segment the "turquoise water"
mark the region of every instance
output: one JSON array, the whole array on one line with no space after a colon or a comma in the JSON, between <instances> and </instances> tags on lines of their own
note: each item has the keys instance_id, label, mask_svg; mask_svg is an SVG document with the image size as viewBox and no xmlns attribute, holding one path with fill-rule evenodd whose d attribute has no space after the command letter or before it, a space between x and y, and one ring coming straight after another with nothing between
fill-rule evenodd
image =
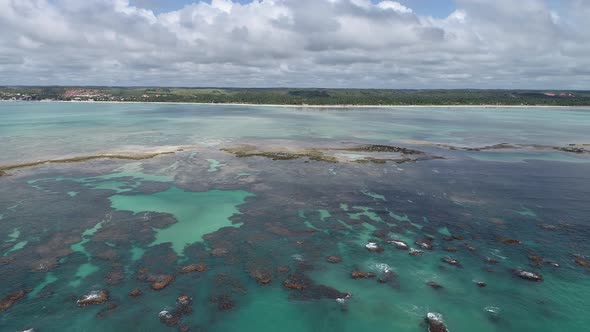
<instances>
[{"instance_id":1,"label":"turquoise water","mask_svg":"<svg viewBox=\"0 0 590 332\"><path fill-rule=\"evenodd\" d=\"M217 142L223 140L251 137L274 138L302 138L360 140L370 140L374 142L387 142L413 140L472 146L503 143L522 144L543 144L560 146L573 143L588 143L586 123L589 109L545 108L439 108L347 109L308 109L244 106L127 104L1 103L0 108L0 144L3 148L0 162L27 161L108 151L134 151L141 147L175 146Z\"/></svg>"},{"instance_id":2,"label":"turquoise water","mask_svg":"<svg viewBox=\"0 0 590 332\"><path fill-rule=\"evenodd\" d=\"M239 213L237 206L244 203L245 199L253 195L245 191L226 191L216 190L204 192L187 192L174 187L166 191L149 195L117 195L110 197L113 209L118 210L131 211L135 213L148 212L158 212L171 214L177 219L176 223L165 229L156 231L156 240L153 245L164 243L172 243L172 247L177 254L182 255L185 246L202 241L202 237L224 227L232 227L230 217Z\"/></svg>"},{"instance_id":3,"label":"turquoise water","mask_svg":"<svg viewBox=\"0 0 590 332\"><path fill-rule=\"evenodd\" d=\"M362 330L427 331L424 319L428 311L441 313L450 331L584 331L590 322L587 311L590 294L590 269L581 265L590 260L590 155L559 152L550 147L590 143L590 109L542 108L485 109L481 108L325 109L319 110L269 107L124 104L0 103L0 164L109 152L132 152L183 146L182 152L139 161L109 160L47 165L11 171L0 179L0 300L21 289L28 293L0 314L0 330L15 331L32 328L38 331L173 331L185 326L194 331L355 331ZM260 157L240 158L219 149L241 144L290 149L305 147L340 147L349 144L387 144L417 149L440 158L408 163L357 163L353 160L365 153L346 153L343 162L333 163L302 159L274 160ZM503 143L545 146L489 151L453 150L435 145L482 146ZM75 301L81 296L99 288L109 292L108 302L79 308ZM396 248L389 240L404 241L415 250L420 240L434 247L417 256ZM532 282L512 275L515 268L543 275L543 282ZM163 290L152 290L152 282L165 274L175 277ZM193 298L188 311L175 302L181 294ZM183 273L182 268L194 263L208 266L200 272ZM352 271L375 272L376 278L352 279ZM282 283L296 278L303 285L301 290L287 289ZM160 321L162 310L177 315L175 321ZM383 252L369 252L366 244L375 243ZM460 267L444 263L445 257L459 260ZM339 263L328 263L328 256L339 256ZM143 293L137 297L127 295L136 288ZM435 289L426 282L435 282L444 288Z\"/></svg>"},{"instance_id":4,"label":"turquoise water","mask_svg":"<svg viewBox=\"0 0 590 332\"><path fill-rule=\"evenodd\" d=\"M219 169L227 165L218 161L214 159L207 159L208 163L209 161L210 166L208 170L208 172L215 172L219 171Z\"/></svg>"}]
</instances>

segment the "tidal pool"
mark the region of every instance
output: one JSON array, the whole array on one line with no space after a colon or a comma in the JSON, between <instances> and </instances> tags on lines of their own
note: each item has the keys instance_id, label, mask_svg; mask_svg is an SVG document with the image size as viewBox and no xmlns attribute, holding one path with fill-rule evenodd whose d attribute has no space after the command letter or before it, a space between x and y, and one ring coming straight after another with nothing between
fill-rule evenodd
<instances>
[{"instance_id":1,"label":"tidal pool","mask_svg":"<svg viewBox=\"0 0 590 332\"><path fill-rule=\"evenodd\" d=\"M244 203L246 198L254 195L244 191L235 191L213 190L205 192L187 192L175 187L173 187L166 191L148 195L116 195L111 197L112 207L116 210L131 211L135 213L155 212L168 213L174 216L177 222L167 228L156 231L156 240L153 245L164 243L172 243L172 247L177 254L182 255L185 246L202 241L202 237L224 227L234 226L229 218L234 215L239 214L238 206Z\"/></svg>"}]
</instances>

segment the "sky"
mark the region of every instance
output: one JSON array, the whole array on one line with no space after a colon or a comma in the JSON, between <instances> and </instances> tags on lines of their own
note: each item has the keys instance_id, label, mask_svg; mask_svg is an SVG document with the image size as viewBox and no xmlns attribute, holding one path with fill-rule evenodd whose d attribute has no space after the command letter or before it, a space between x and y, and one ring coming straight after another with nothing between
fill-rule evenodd
<instances>
[{"instance_id":1,"label":"sky","mask_svg":"<svg viewBox=\"0 0 590 332\"><path fill-rule=\"evenodd\" d=\"M408 7L411 7L414 11L428 15L442 17L446 16L452 12L455 7L452 0L405 0L397 2ZM192 4L195 0L135 0L130 1L131 5L142 7L152 10L156 13L160 13L174 10L178 10L184 7L184 6ZM253 1L250 0L237 0L236 3L245 4ZM372 3L377 3L380 1L373 0ZM211 0L206 2L211 3Z\"/></svg>"},{"instance_id":2,"label":"sky","mask_svg":"<svg viewBox=\"0 0 590 332\"><path fill-rule=\"evenodd\" d=\"M0 0L0 85L96 85L139 86L385 88L401 89L458 88L590 89L590 0L232 0Z\"/></svg>"}]
</instances>

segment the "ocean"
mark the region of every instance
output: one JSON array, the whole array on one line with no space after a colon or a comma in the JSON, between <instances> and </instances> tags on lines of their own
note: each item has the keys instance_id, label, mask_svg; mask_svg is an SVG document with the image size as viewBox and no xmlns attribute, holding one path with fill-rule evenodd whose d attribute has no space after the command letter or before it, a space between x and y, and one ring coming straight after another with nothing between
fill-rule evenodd
<instances>
[{"instance_id":1,"label":"ocean","mask_svg":"<svg viewBox=\"0 0 590 332\"><path fill-rule=\"evenodd\" d=\"M0 331L174 331L428 331L427 313L436 313L449 331L587 331L590 280L590 108L442 108L309 108L233 105L55 103L0 103L0 190Z\"/></svg>"}]
</instances>

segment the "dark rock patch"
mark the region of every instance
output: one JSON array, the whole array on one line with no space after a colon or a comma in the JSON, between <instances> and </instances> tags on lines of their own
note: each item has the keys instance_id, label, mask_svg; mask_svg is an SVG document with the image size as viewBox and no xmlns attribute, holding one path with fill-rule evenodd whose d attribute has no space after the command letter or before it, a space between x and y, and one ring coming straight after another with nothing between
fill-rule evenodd
<instances>
[{"instance_id":1,"label":"dark rock patch","mask_svg":"<svg viewBox=\"0 0 590 332\"><path fill-rule=\"evenodd\" d=\"M448 332L448 330L444 323L440 314L436 313L428 313L425 319L426 322L428 326L428 331L431 332Z\"/></svg>"},{"instance_id":2,"label":"dark rock patch","mask_svg":"<svg viewBox=\"0 0 590 332\"><path fill-rule=\"evenodd\" d=\"M351 277L354 279L360 279L375 278L376 276L376 274L372 272L354 271L351 273Z\"/></svg>"},{"instance_id":3,"label":"dark rock patch","mask_svg":"<svg viewBox=\"0 0 590 332\"><path fill-rule=\"evenodd\" d=\"M441 259L441 261L447 264L454 266L461 267L461 263L457 260L449 257L445 257Z\"/></svg>"},{"instance_id":4,"label":"dark rock patch","mask_svg":"<svg viewBox=\"0 0 590 332\"><path fill-rule=\"evenodd\" d=\"M333 264L341 263L342 262L342 258L338 256L330 256L326 258L326 261Z\"/></svg>"},{"instance_id":5,"label":"dark rock patch","mask_svg":"<svg viewBox=\"0 0 590 332\"><path fill-rule=\"evenodd\" d=\"M181 272L184 273L200 272L204 272L208 270L208 266L204 264L193 264L185 266L184 265L181 269Z\"/></svg>"},{"instance_id":6,"label":"dark rock patch","mask_svg":"<svg viewBox=\"0 0 590 332\"><path fill-rule=\"evenodd\" d=\"M433 281L429 281L425 283L427 284L425 285L427 285L434 289L439 290L444 288L443 286Z\"/></svg>"},{"instance_id":7,"label":"dark rock patch","mask_svg":"<svg viewBox=\"0 0 590 332\"><path fill-rule=\"evenodd\" d=\"M541 282L543 281L543 277L539 274L538 274L531 272L518 269L511 270L514 275L522 279L523 279L536 282Z\"/></svg>"},{"instance_id":8,"label":"dark rock patch","mask_svg":"<svg viewBox=\"0 0 590 332\"><path fill-rule=\"evenodd\" d=\"M17 302L26 296L27 292L27 290L20 290L9 294L0 300L0 312L6 311L10 308Z\"/></svg>"},{"instance_id":9,"label":"dark rock patch","mask_svg":"<svg viewBox=\"0 0 590 332\"><path fill-rule=\"evenodd\" d=\"M426 239L419 240L414 243L421 249L426 250L433 250L434 248L433 243L433 239L431 238L424 238Z\"/></svg>"},{"instance_id":10,"label":"dark rock patch","mask_svg":"<svg viewBox=\"0 0 590 332\"><path fill-rule=\"evenodd\" d=\"M83 307L90 305L99 304L101 304L109 300L109 295L107 291L105 290L98 290L96 291L92 291L85 295L81 296L77 302L78 306Z\"/></svg>"}]
</instances>

